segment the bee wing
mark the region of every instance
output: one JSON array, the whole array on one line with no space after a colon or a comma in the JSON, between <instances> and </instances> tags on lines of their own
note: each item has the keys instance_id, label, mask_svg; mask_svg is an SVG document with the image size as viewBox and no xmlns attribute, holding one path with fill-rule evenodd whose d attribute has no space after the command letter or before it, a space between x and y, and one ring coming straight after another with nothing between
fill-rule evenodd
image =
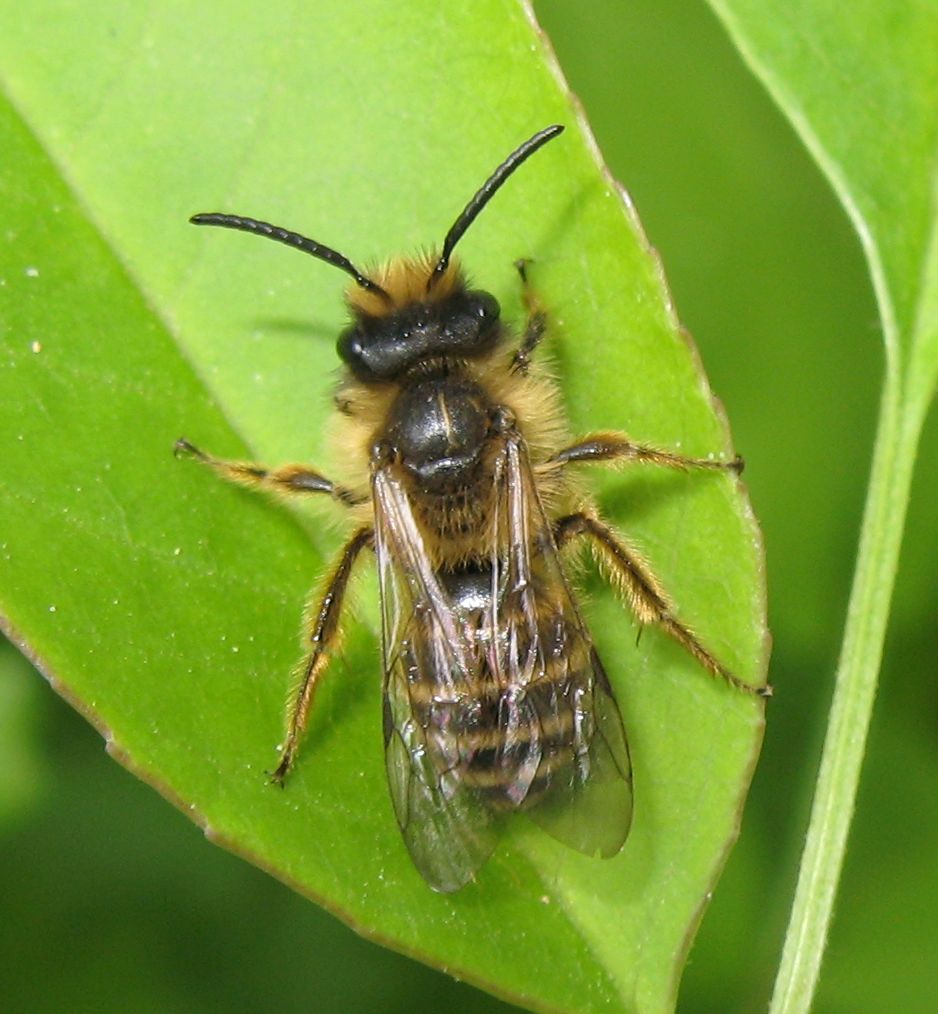
<instances>
[{"instance_id":1,"label":"bee wing","mask_svg":"<svg viewBox=\"0 0 938 1014\"><path fill-rule=\"evenodd\" d=\"M499 596L497 643L505 645L502 680L528 703L529 727L516 734L537 741L539 760L524 806L531 819L562 843L584 853L608 856L618 853L628 833L632 814L631 765L622 721L609 683L565 575L551 527L539 495L522 437L510 433L496 465L496 524L494 565ZM513 730L505 729L509 741Z\"/></svg>"},{"instance_id":2,"label":"bee wing","mask_svg":"<svg viewBox=\"0 0 938 1014\"><path fill-rule=\"evenodd\" d=\"M461 778L460 729L471 721L474 653L427 553L406 493L392 466L376 470L373 480L376 527L376 553L381 599L384 661L384 723L387 771L393 804L402 835L416 867L436 891L452 892L467 883L493 850L497 837L493 814L479 792Z\"/></svg>"},{"instance_id":3,"label":"bee wing","mask_svg":"<svg viewBox=\"0 0 938 1014\"><path fill-rule=\"evenodd\" d=\"M392 798L399 825L415 865L435 890L454 891L468 882L495 847L499 813L522 809L555 838L583 853L611 856L620 850L632 820L631 771L624 730L612 692L563 571L550 524L540 500L522 437L510 432L494 462L492 531L488 532L489 565L474 571L475 597L449 591L455 575L441 576L431 562L405 489L392 465L376 470L373 480L376 526L375 545L382 601L386 761Z\"/></svg>"}]
</instances>

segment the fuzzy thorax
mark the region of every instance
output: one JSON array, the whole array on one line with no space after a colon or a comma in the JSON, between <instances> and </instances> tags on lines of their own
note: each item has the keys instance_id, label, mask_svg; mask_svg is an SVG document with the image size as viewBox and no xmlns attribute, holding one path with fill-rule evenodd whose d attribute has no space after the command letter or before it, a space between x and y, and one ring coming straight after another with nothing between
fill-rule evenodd
<instances>
[{"instance_id":1,"label":"fuzzy thorax","mask_svg":"<svg viewBox=\"0 0 938 1014\"><path fill-rule=\"evenodd\" d=\"M533 366L527 375L511 369L513 351L503 342L500 347L478 360L453 363L452 367L482 387L493 404L503 406L511 411L524 438L538 479L538 491L548 511L569 510L581 503L579 491L560 470L546 467L546 461L568 441L569 435L556 384L541 365ZM364 385L347 375L335 396L341 411L335 415L331 441L337 477L366 501L355 511L355 524L373 524L373 507L369 497L371 449L384 432L393 404L400 394L401 384L393 382L377 385ZM446 548L455 559L464 556L479 544L479 531L472 534L465 530L465 523L473 513L468 502L461 509L453 502L439 505L448 518L447 528L463 528L463 535L457 538L450 532L451 544ZM483 501L488 498L485 481L473 493ZM440 539L434 536L430 543L440 549Z\"/></svg>"}]
</instances>

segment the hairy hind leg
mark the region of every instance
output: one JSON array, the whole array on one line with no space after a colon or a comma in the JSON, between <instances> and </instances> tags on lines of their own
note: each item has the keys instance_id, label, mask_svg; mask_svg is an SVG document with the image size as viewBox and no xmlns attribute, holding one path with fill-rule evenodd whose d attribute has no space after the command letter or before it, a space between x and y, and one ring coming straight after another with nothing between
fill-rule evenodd
<instances>
[{"instance_id":1,"label":"hairy hind leg","mask_svg":"<svg viewBox=\"0 0 938 1014\"><path fill-rule=\"evenodd\" d=\"M641 624L656 623L685 649L706 669L740 691L766 698L772 694L771 686L756 687L745 682L731 673L705 648L691 631L675 617L670 603L656 578L638 552L629 546L605 524L589 514L575 513L558 519L554 525L554 537L559 548L581 534L587 536L594 553L611 578L613 585Z\"/></svg>"}]
</instances>

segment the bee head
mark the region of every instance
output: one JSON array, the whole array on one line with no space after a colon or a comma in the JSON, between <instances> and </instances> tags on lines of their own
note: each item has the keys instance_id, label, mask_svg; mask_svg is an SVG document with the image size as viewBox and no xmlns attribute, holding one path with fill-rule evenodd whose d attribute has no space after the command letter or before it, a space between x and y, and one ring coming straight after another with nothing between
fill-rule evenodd
<instances>
[{"instance_id":1,"label":"bee head","mask_svg":"<svg viewBox=\"0 0 938 1014\"><path fill-rule=\"evenodd\" d=\"M416 363L429 358L472 358L486 353L496 345L502 333L499 303L490 293L468 288L458 264L451 261L440 275L433 274L439 258L398 259L372 275L383 295L356 287L346 295L353 320L340 335L336 346L339 356L358 380L367 383L396 379Z\"/></svg>"},{"instance_id":2,"label":"bee head","mask_svg":"<svg viewBox=\"0 0 938 1014\"><path fill-rule=\"evenodd\" d=\"M452 253L458 241L499 188L526 159L565 128L555 124L534 134L504 161L476 193L448 231L438 257L397 260L370 275L362 273L344 255L305 236L259 220L221 213L198 214L189 219L193 224L219 226L262 235L298 249L341 269L356 281L347 296L353 323L339 335L337 353L357 379L367 383L393 380L419 360L431 357L473 358L490 350L501 336L499 303L485 291L469 289Z\"/></svg>"}]
</instances>

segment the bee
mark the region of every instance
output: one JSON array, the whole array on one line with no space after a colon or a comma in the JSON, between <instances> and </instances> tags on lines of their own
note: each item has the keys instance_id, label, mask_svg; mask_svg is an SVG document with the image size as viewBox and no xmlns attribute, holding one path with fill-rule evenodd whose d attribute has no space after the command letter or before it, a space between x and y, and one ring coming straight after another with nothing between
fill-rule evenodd
<instances>
[{"instance_id":1,"label":"bee","mask_svg":"<svg viewBox=\"0 0 938 1014\"><path fill-rule=\"evenodd\" d=\"M637 549L611 530L570 482L569 469L581 463L644 462L677 469L739 470L742 462L689 458L635 442L623 433L602 431L572 441L566 432L556 385L536 358L548 318L528 282L526 261L518 264L528 318L519 338L503 323L495 297L470 286L452 251L508 177L564 129L556 124L536 133L508 156L469 201L433 256L397 259L365 274L337 251L294 232L252 218L216 213L195 215L191 222L254 233L293 247L340 269L354 280L345 295L351 319L336 343L345 372L335 397L348 476L338 482L300 463L276 467L217 459L181 438L175 451L201 460L228 481L293 497L327 496L347 509L354 527L305 617L306 651L273 780L282 784L295 762L317 687L340 643L343 602L355 564L367 550L376 557L382 622L384 743L391 798L403 839L417 869L435 891L452 892L470 882L493 850L506 816L521 810L553 837L580 852L609 858L619 852L629 832L633 807L631 764L625 732L614 694L587 627L562 555L568 547L585 541L640 624L657 623L711 673L746 693L768 693L734 677L678 618L667 595Z\"/></svg>"}]
</instances>

